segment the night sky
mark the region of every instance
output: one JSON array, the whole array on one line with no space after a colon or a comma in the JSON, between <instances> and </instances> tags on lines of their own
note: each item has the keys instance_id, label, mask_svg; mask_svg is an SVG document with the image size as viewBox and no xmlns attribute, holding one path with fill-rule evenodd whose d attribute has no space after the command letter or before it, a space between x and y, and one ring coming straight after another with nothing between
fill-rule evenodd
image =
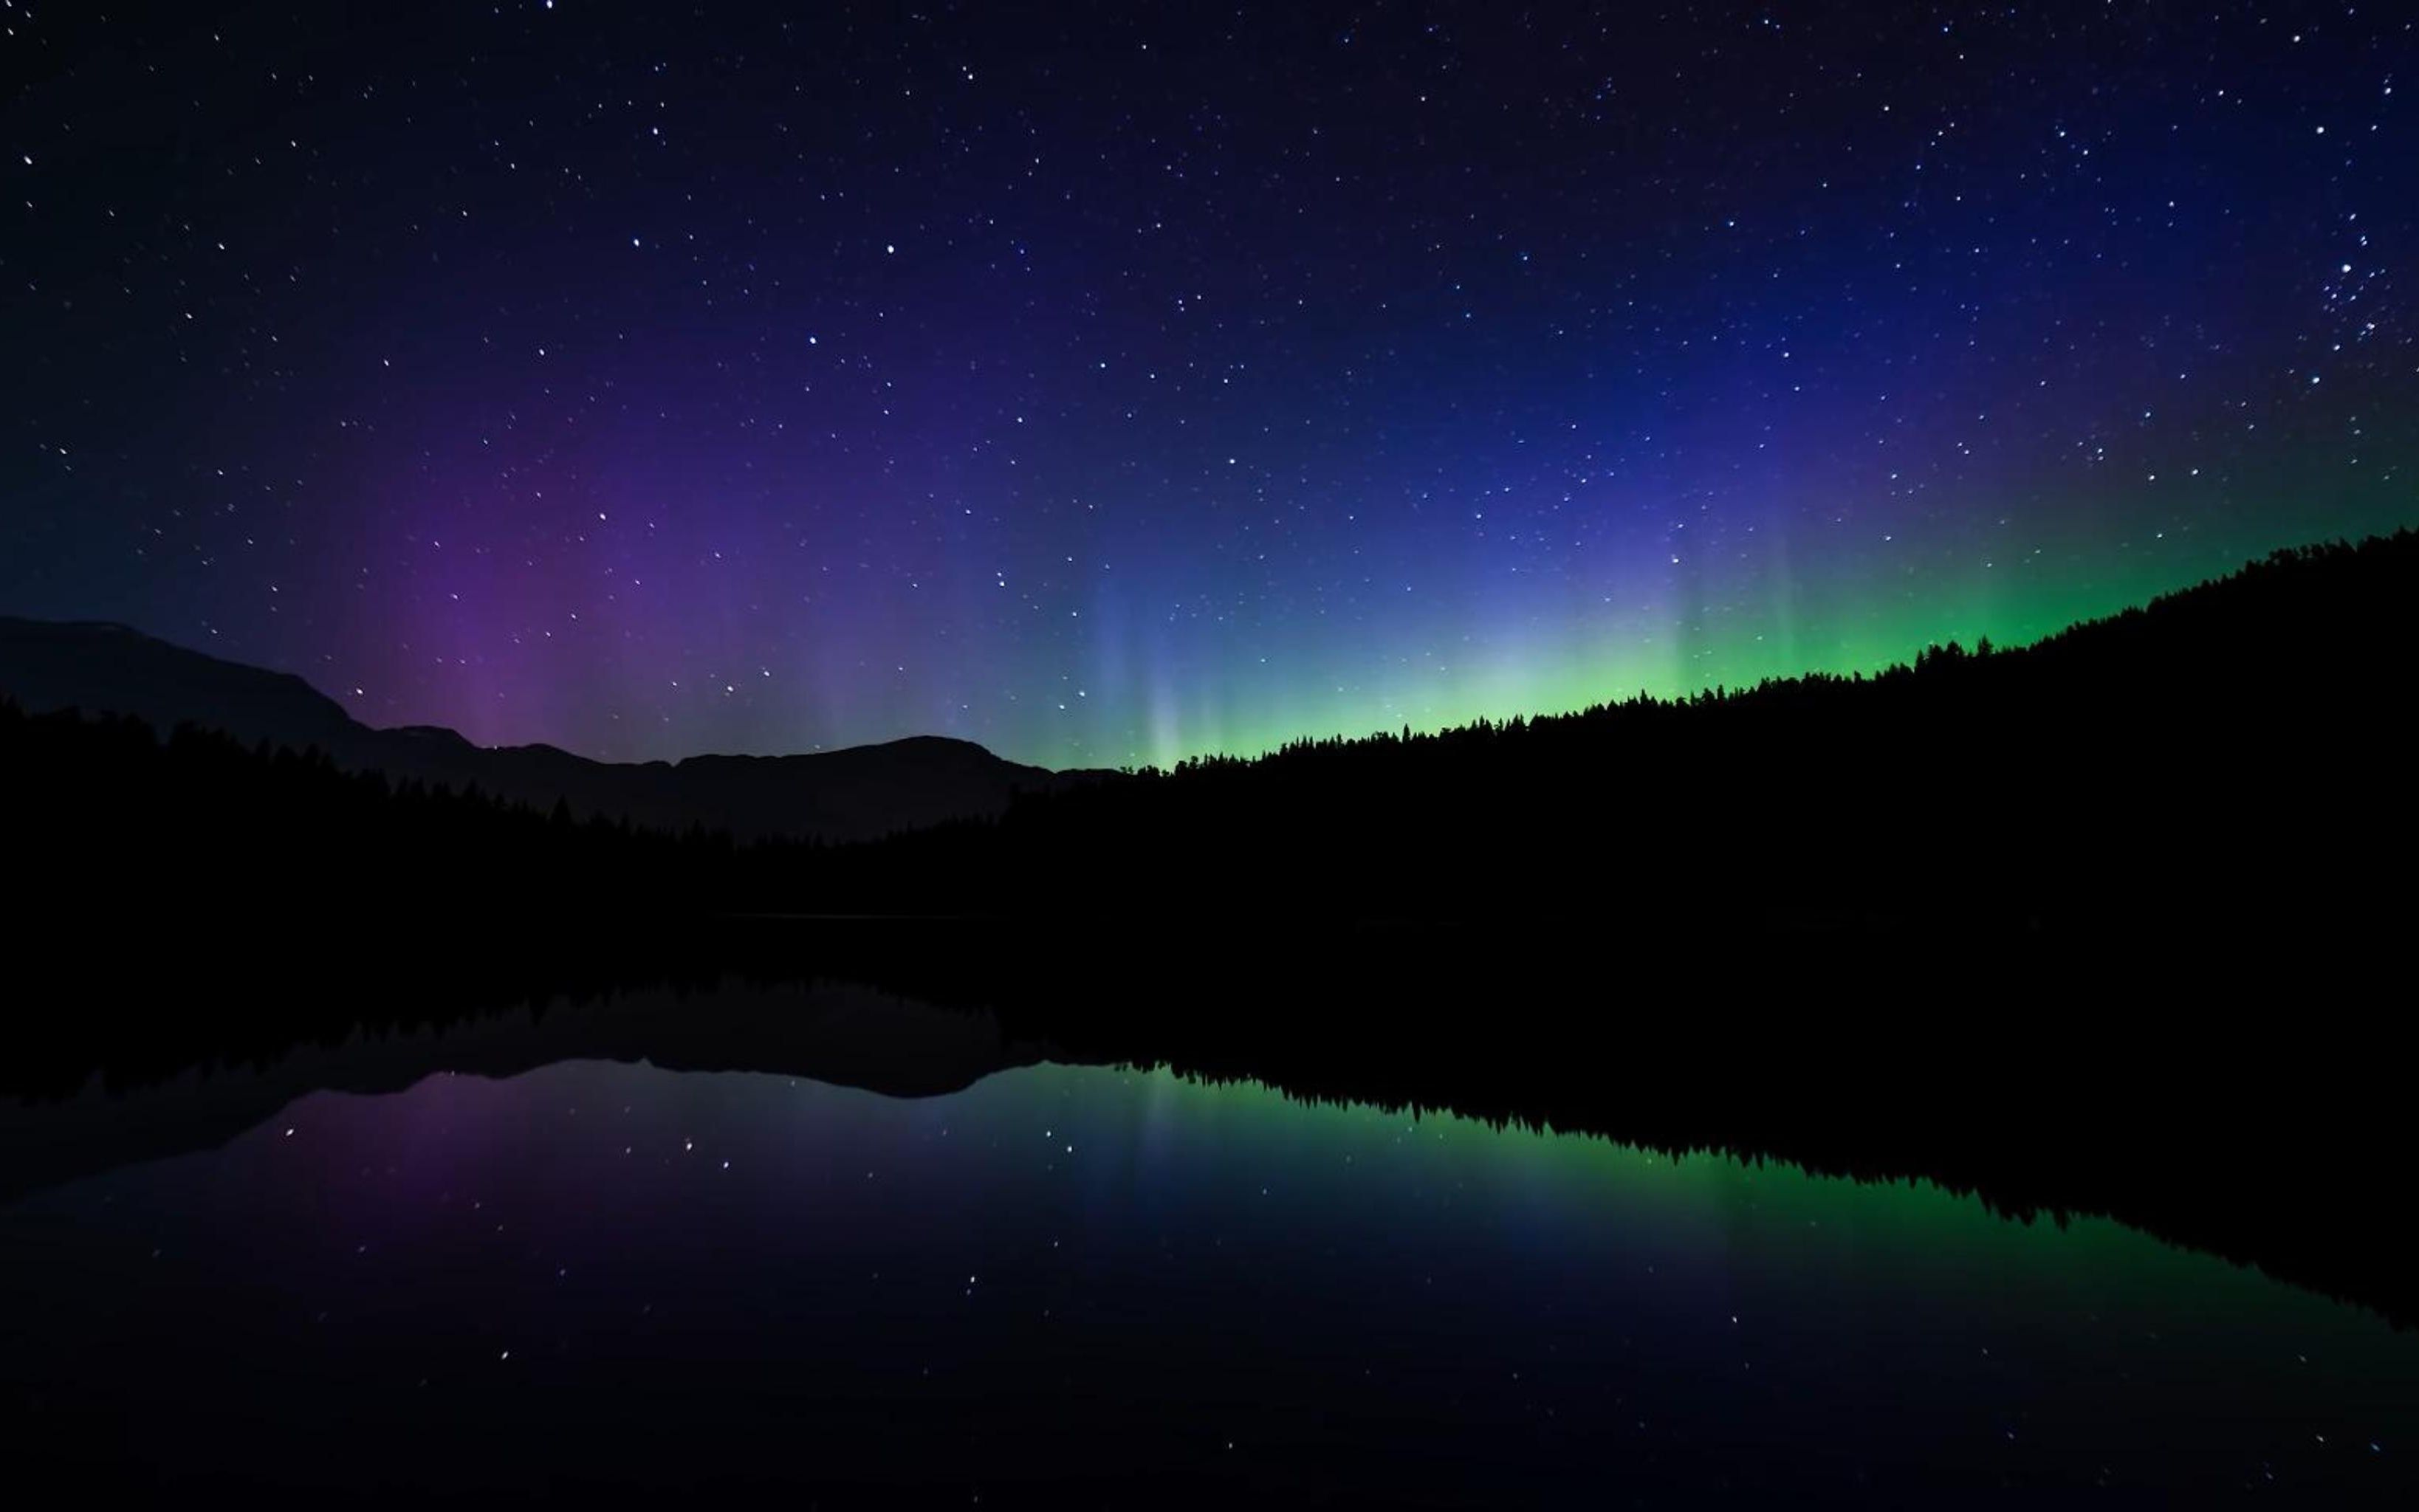
<instances>
[{"instance_id":1,"label":"night sky","mask_svg":"<svg viewBox=\"0 0 2419 1512\"><path fill-rule=\"evenodd\" d=\"M2208 576L2277 546L2419 521L2418 24L2405 6L1425 7L487 5L127 8L102 0L0 2L0 612L116 620L231 657L300 671L370 723L444 722L485 743L547 741L603 757L794 750L940 732L1048 764L1117 764L1883 662L1950 636L2016 641Z\"/></svg>"}]
</instances>

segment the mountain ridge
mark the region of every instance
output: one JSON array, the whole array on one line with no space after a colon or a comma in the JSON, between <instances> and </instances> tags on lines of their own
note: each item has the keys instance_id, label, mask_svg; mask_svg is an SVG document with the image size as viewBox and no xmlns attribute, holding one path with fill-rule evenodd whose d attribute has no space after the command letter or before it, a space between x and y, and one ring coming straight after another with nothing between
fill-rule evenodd
<instances>
[{"instance_id":1,"label":"mountain ridge","mask_svg":"<svg viewBox=\"0 0 2419 1512\"><path fill-rule=\"evenodd\" d=\"M996 816L1016 792L1043 790L1085 778L1008 761L975 742L941 735L915 735L829 751L771 755L708 753L640 763L603 762L547 744L482 747L450 727L422 724L379 728L362 723L305 678L194 650L112 620L55 621L0 615L0 691L32 715L69 710L139 717L163 733L183 724L227 734L247 743L322 749L342 767L458 788L469 786L543 809L565 803L578 818L595 815L650 828L724 830L737 837L864 840L957 819Z\"/></svg>"}]
</instances>

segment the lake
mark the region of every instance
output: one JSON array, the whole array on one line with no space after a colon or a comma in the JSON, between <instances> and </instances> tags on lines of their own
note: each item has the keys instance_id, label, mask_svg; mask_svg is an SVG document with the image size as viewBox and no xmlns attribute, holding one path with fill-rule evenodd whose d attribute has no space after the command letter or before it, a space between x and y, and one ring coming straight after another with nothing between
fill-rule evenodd
<instances>
[{"instance_id":1,"label":"lake","mask_svg":"<svg viewBox=\"0 0 2419 1512\"><path fill-rule=\"evenodd\" d=\"M834 1079L588 1058L542 1063L549 1024L516 1022L456 1036L302 1050L268 1067L14 1109L5 1127L15 1177L0 1212L0 1384L20 1476L163 1489L631 1496L701 1487L804 1500L1097 1504L1264 1496L1443 1504L1665 1501L1732 1489L1831 1500L1982 1487L2419 1490L2419 1335L2372 1313L2100 1219L2015 1221L1922 1180L1860 1181L1711 1154L1674 1156L1584 1135L1292 1096L1262 1084L967 1052L965 1014L858 1001L851 1056ZM484 1031L540 1064L502 1077L442 1068Z\"/></svg>"}]
</instances>

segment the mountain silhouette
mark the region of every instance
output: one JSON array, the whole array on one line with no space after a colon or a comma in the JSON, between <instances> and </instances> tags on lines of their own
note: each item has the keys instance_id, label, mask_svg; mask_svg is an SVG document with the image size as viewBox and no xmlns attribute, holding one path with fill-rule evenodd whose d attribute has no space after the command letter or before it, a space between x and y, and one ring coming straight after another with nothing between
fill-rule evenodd
<instances>
[{"instance_id":1,"label":"mountain silhouette","mask_svg":"<svg viewBox=\"0 0 2419 1512\"><path fill-rule=\"evenodd\" d=\"M122 625L101 622L53 622L0 616L0 689L31 714L69 708L137 717L164 733L182 723L222 732L245 742L336 750L377 733L352 719L340 705L295 674L275 672L173 645Z\"/></svg>"},{"instance_id":2,"label":"mountain silhouette","mask_svg":"<svg viewBox=\"0 0 2419 1512\"><path fill-rule=\"evenodd\" d=\"M0 632L0 742L19 868L45 907L236 914L622 917L749 913L1026 917L1081 932L1113 917L1558 919L1575 949L1671 949L1683 939L1788 950L1810 934L1859 936L1874 951L1962 938L1974 961L2030 949L2044 931L2131 951L2346 952L2397 937L2419 827L2407 803L2413 595L2419 595L2419 532L2279 552L2231 575L2018 648L1933 646L1880 673L1805 676L1443 730L1295 742L1256 759L1211 757L1116 777L1013 766L967 743L926 738L824 755L610 765L540 746L482 750L441 730L369 731L296 681L212 661L122 631L39 625ZM212 734L191 717L216 690L252 724ZM65 715L108 700L122 717Z\"/></svg>"},{"instance_id":3,"label":"mountain silhouette","mask_svg":"<svg viewBox=\"0 0 2419 1512\"><path fill-rule=\"evenodd\" d=\"M771 757L701 754L676 763L606 764L543 744L485 748L441 726L371 728L297 675L270 671L174 645L121 625L0 617L0 694L33 715L70 709L138 718L163 733L182 725L223 733L243 744L322 750L342 768L488 795L542 810L565 802L572 813L670 831L700 828L747 839L774 836L837 841L864 840L954 819L996 815L1018 792L1044 791L1077 779L1001 759L977 743L922 735L828 752Z\"/></svg>"}]
</instances>

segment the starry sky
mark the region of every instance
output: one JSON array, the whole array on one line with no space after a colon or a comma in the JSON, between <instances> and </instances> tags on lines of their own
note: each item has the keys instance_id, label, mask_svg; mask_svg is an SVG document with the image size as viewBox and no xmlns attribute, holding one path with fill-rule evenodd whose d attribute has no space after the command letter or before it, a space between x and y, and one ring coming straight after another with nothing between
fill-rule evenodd
<instances>
[{"instance_id":1,"label":"starry sky","mask_svg":"<svg viewBox=\"0 0 2419 1512\"><path fill-rule=\"evenodd\" d=\"M764 6L527 0L402 7L0 2L0 612L118 620L219 655L300 672L370 723L449 723L482 743L545 741L611 759L817 748L936 732L1049 765L1140 764L1316 734L1441 724L1905 657L1930 639L2026 640L2300 541L2419 522L2419 347L2410 260L2419 242L2419 22L2398 6Z\"/></svg>"}]
</instances>

